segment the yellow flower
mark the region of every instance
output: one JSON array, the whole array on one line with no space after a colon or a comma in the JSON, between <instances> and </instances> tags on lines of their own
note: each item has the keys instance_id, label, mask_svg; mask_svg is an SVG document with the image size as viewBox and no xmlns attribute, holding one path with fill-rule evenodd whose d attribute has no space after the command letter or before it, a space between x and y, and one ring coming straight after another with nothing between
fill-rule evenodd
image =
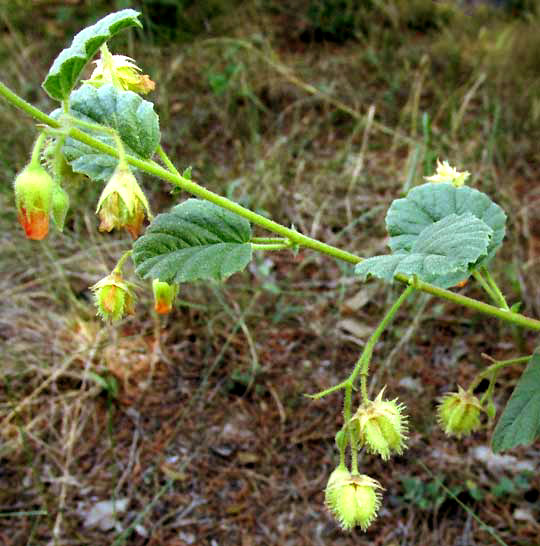
<instances>
[{"instance_id":1,"label":"yellow flower","mask_svg":"<svg viewBox=\"0 0 540 546\"><path fill-rule=\"evenodd\" d=\"M449 165L448 161L441 162L437 159L437 167L435 175L424 177L428 182L443 182L452 183L455 187L459 187L463 186L465 182L470 175L469 171L460 172L455 168Z\"/></svg>"},{"instance_id":2,"label":"yellow flower","mask_svg":"<svg viewBox=\"0 0 540 546\"><path fill-rule=\"evenodd\" d=\"M118 88L144 94L154 90L155 84L148 75L141 74L142 70L137 66L134 60L126 56L120 55L112 55L109 51L105 44L101 49L101 57L97 60L93 62L96 66L89 79L84 82L99 87L106 83L110 83Z\"/></svg>"}]
</instances>

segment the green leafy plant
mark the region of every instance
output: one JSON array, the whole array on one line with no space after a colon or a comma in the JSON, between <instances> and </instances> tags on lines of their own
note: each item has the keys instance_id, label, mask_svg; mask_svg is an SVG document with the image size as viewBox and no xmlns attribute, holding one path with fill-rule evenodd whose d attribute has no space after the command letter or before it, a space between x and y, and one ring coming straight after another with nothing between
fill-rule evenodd
<instances>
[{"instance_id":1,"label":"green leafy plant","mask_svg":"<svg viewBox=\"0 0 540 546\"><path fill-rule=\"evenodd\" d=\"M107 41L124 28L140 26L138 12L128 9L111 14L76 35L71 45L56 58L42 86L61 105L48 115L36 108L0 83L0 97L38 121L38 132L29 163L14 181L15 199L19 220L28 238L40 240L47 236L50 216L61 231L69 204L64 184L74 172L97 184L106 183L97 205L101 231L126 228L136 241L122 255L112 272L92 287L99 315L106 321L118 321L135 310L135 285L124 277L123 266L130 258L140 279L147 279L155 299L156 313L169 313L182 284L198 281L222 281L247 267L256 252L295 251L304 247L354 266L359 280L372 276L389 283L400 283L406 286L372 334L348 376L337 385L309 396L316 400L338 391L344 392L343 425L335 436L340 461L329 479L325 494L327 506L345 530L358 526L365 530L378 514L382 487L376 480L358 471L361 448L386 460L405 451L409 429L405 405L385 397L385 387L371 400L367 387L370 365L378 341L406 300L420 291L530 330L540 330L540 321L516 312L516 305L510 307L488 269L504 239L506 214L489 196L465 184L469 173L457 171L447 163L438 163L436 173L390 205L386 218L391 254L366 259L280 224L192 181L190 169L180 174L160 144L160 124L151 102L141 97L155 86L130 58L109 53ZM492 448L498 451L533 442L540 434L540 350L531 355L492 363L478 373L467 388L461 386L441 399L437 415L446 434L460 437L476 430L484 418L495 418L494 390L498 375L509 366L527 365L493 433ZM154 217L136 176L141 171L195 196ZM441 502L437 488L420 488L416 482L404 482L407 498ZM450 289L471 279L479 284L493 303L472 299ZM99 51L101 56L90 78L78 84L83 71ZM116 387L95 373L91 378L114 396ZM473 392L483 379L489 386L479 398ZM253 236L252 224L268 231L268 236ZM139 238L145 216L151 223Z\"/></svg>"}]
</instances>

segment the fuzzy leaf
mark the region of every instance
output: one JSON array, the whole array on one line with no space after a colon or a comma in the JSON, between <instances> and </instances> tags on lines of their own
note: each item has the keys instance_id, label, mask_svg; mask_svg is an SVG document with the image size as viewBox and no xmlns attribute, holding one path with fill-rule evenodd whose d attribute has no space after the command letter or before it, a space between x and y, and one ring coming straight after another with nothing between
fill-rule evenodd
<instances>
[{"instance_id":1,"label":"fuzzy leaf","mask_svg":"<svg viewBox=\"0 0 540 546\"><path fill-rule=\"evenodd\" d=\"M128 154L147 159L153 155L159 143L160 138L159 119L153 108L153 104L133 92L116 89L112 84L105 84L98 89L86 83L71 95L70 114L83 121L97 123L115 129L119 134ZM97 181L105 181L110 177L117 164L117 159L102 153L76 139L68 138L63 149L65 156L74 171L84 174ZM83 129L87 133L112 147L116 147L113 136L102 132ZM52 115L57 118L61 113L57 109Z\"/></svg>"},{"instance_id":2,"label":"fuzzy leaf","mask_svg":"<svg viewBox=\"0 0 540 546\"><path fill-rule=\"evenodd\" d=\"M410 191L406 198L398 199L393 202L388 211L386 218L387 229L391 238L389 245L393 252L410 251L417 238L426 227L452 214L462 215L470 213L487 224L493 231L487 254L482 259L479 263L485 263L492 258L502 243L504 237L506 217L504 211L485 194L467 186L457 188L447 183L428 183L417 187Z\"/></svg>"},{"instance_id":3,"label":"fuzzy leaf","mask_svg":"<svg viewBox=\"0 0 540 546\"><path fill-rule=\"evenodd\" d=\"M529 445L540 436L540 354L537 350L533 355L518 382L495 428L492 439L492 448L495 453L521 445Z\"/></svg>"},{"instance_id":4,"label":"fuzzy leaf","mask_svg":"<svg viewBox=\"0 0 540 546\"><path fill-rule=\"evenodd\" d=\"M79 32L74 38L70 46L62 51L54 61L42 85L51 98L61 101L68 98L86 64L91 60L102 45L116 34L125 28L132 26L143 27L138 20L140 13L132 9L125 9L108 15L92 25Z\"/></svg>"},{"instance_id":5,"label":"fuzzy leaf","mask_svg":"<svg viewBox=\"0 0 540 546\"><path fill-rule=\"evenodd\" d=\"M355 270L356 274L365 277L372 275L390 282L396 273L400 273L408 275L416 275L421 279L442 286L450 286L457 283L467 274L469 265L475 262L482 256L486 255L493 231L489 226L470 213L460 215L451 214L438 221L427 226L413 241L410 251L406 252L402 251L392 255L375 257L365 260L356 266Z\"/></svg>"},{"instance_id":6,"label":"fuzzy leaf","mask_svg":"<svg viewBox=\"0 0 540 546\"><path fill-rule=\"evenodd\" d=\"M173 208L170 212L158 215L139 239L133 244L133 259L136 266L136 273L142 278L149 278L171 283L178 283L206 279L222 280L246 267L252 257L251 228L248 221L218 206L203 200L190 199Z\"/></svg>"}]
</instances>

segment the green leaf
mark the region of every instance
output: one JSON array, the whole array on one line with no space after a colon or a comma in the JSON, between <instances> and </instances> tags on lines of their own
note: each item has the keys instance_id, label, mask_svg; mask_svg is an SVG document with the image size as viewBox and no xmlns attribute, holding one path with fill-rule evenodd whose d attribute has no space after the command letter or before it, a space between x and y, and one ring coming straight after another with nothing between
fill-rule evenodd
<instances>
[{"instance_id":1,"label":"green leaf","mask_svg":"<svg viewBox=\"0 0 540 546\"><path fill-rule=\"evenodd\" d=\"M158 215L139 239L133 244L133 259L136 266L136 273L142 278L160 279L160 281L180 283L206 279L221 280L245 268L252 258L251 229L248 221L218 206L203 200L190 199L173 208L171 212Z\"/></svg>"},{"instance_id":2,"label":"green leaf","mask_svg":"<svg viewBox=\"0 0 540 546\"><path fill-rule=\"evenodd\" d=\"M116 89L112 84L106 84L97 88L87 83L71 94L70 114L83 121L100 124L116 130L125 146L126 153L146 159L150 159L158 147L160 138L159 119L153 108L153 104L133 92ZM72 138L67 138L63 149L65 156L74 171L84 174L97 181L105 181L110 177L117 164L118 160ZM111 146L117 147L113 136L102 132L82 129L93 137ZM50 115L57 117L62 114L57 110Z\"/></svg>"},{"instance_id":3,"label":"green leaf","mask_svg":"<svg viewBox=\"0 0 540 546\"><path fill-rule=\"evenodd\" d=\"M54 99L61 101L68 98L86 64L91 60L102 45L120 31L128 27L134 26L143 27L138 20L140 13L132 9L125 9L106 16L93 25L82 30L75 36L70 46L62 51L54 61L42 85L45 91Z\"/></svg>"},{"instance_id":4,"label":"green leaf","mask_svg":"<svg viewBox=\"0 0 540 546\"><path fill-rule=\"evenodd\" d=\"M486 223L468 212L460 215L451 214L434 223L429 224L416 236L407 252L402 250L392 255L369 258L358 264L355 269L355 273L366 278L369 274L390 282L396 274L415 275L427 282L446 287L454 285L468 275L469 266L487 253L493 231Z\"/></svg>"},{"instance_id":5,"label":"green leaf","mask_svg":"<svg viewBox=\"0 0 540 546\"><path fill-rule=\"evenodd\" d=\"M493 231L487 254L477 265L485 263L492 258L502 243L504 237L506 217L504 211L485 194L467 186L457 188L447 183L428 183L417 187L410 191L406 198L398 199L393 202L386 216L386 223L388 232L391 238L389 245L393 252L409 252L417 238L424 229L434 223L452 214L462 215L470 213L488 225Z\"/></svg>"},{"instance_id":6,"label":"green leaf","mask_svg":"<svg viewBox=\"0 0 540 546\"><path fill-rule=\"evenodd\" d=\"M520 378L495 428L492 439L492 448L495 453L521 445L530 445L540 434L540 352L536 351L532 357Z\"/></svg>"}]
</instances>

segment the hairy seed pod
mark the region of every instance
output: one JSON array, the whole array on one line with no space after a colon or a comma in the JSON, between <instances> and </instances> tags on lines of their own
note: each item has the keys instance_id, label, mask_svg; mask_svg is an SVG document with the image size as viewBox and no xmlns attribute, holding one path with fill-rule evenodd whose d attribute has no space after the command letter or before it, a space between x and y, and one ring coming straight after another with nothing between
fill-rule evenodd
<instances>
[{"instance_id":1,"label":"hairy seed pod","mask_svg":"<svg viewBox=\"0 0 540 546\"><path fill-rule=\"evenodd\" d=\"M330 475L325 492L325 501L327 506L344 530L350 530L356 526L360 526L365 531L376 517L380 502L380 496L381 485L375 480L366 475L351 475L345 466L338 466Z\"/></svg>"},{"instance_id":2,"label":"hairy seed pod","mask_svg":"<svg viewBox=\"0 0 540 546\"><path fill-rule=\"evenodd\" d=\"M363 403L358 409L351 420L351 425L357 432L360 445L365 445L371 453L379 454L384 460L388 459L392 452L401 454L406 447L407 433L408 429L407 422L407 417L403 412L404 406L396 401L383 400L384 387L375 400Z\"/></svg>"},{"instance_id":3,"label":"hairy seed pod","mask_svg":"<svg viewBox=\"0 0 540 546\"><path fill-rule=\"evenodd\" d=\"M437 411L440 425L447 435L460 437L469 434L480 427L480 415L483 409L477 397L458 386L458 392L448 393L441 398Z\"/></svg>"}]
</instances>

